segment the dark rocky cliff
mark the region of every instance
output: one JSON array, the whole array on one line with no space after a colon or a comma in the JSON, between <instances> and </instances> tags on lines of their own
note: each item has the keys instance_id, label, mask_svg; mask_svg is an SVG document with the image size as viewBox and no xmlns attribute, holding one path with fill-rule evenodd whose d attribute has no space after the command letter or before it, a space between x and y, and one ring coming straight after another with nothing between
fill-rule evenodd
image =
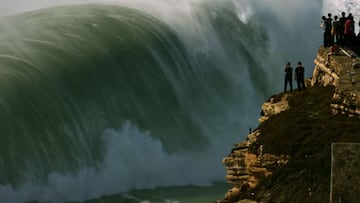
<instances>
[{"instance_id":1,"label":"dark rocky cliff","mask_svg":"<svg viewBox=\"0 0 360 203\"><path fill-rule=\"evenodd\" d=\"M308 88L304 91L296 91L274 95L261 107L265 115L259 118L260 124L258 128L248 136L246 141L236 144L228 156L222 159L227 171L226 179L232 187L226 194L224 199L217 202L225 203L247 203L268 202L301 203L305 202L312 203L328 203L330 196L331 156L331 143L338 142L360 142L360 104L360 70L357 66L359 57L350 57L346 54L352 55L350 50L340 51L334 55L330 53L329 49L319 48L317 57L314 62L315 66L313 76L308 82Z\"/></svg>"}]
</instances>

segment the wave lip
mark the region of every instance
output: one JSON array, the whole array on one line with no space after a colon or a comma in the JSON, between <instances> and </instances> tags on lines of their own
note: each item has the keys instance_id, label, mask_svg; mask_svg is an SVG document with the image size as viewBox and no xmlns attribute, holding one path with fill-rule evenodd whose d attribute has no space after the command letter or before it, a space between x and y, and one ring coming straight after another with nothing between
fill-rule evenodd
<instances>
[{"instance_id":1,"label":"wave lip","mask_svg":"<svg viewBox=\"0 0 360 203\"><path fill-rule=\"evenodd\" d=\"M257 2L246 2L247 9L242 10L239 1L228 1L220 3L214 2L183 3L171 19L164 18L168 13L136 4L122 2L126 6L93 4L48 8L2 18L0 24L0 107L1 115L0 128L2 132L0 154L2 158L0 162L0 199L5 199L9 202L20 202L34 199L57 202L75 200L80 201L106 194L123 192L131 189L190 184L205 185L217 180L222 180L224 172L220 163L222 158L228 151L228 146L238 140L237 135L246 133L249 127L256 125L257 111L264 98L280 85L276 85L280 76L275 74L283 58L278 55L278 36L273 35L274 29L263 23L268 16L278 28L286 30L285 22L280 21L269 11L264 12Z\"/></svg>"}]
</instances>

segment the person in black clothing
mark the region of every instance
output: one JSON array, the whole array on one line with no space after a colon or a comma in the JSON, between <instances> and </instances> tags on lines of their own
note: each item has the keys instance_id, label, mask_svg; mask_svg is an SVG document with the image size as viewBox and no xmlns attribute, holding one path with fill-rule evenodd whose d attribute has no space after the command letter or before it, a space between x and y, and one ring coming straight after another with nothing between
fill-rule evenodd
<instances>
[{"instance_id":1,"label":"person in black clothing","mask_svg":"<svg viewBox=\"0 0 360 203\"><path fill-rule=\"evenodd\" d=\"M354 41L355 35L354 19L351 13L349 13L344 25L344 45L350 47L352 46Z\"/></svg>"},{"instance_id":2,"label":"person in black clothing","mask_svg":"<svg viewBox=\"0 0 360 203\"><path fill-rule=\"evenodd\" d=\"M292 91L292 67L290 66L290 62L288 62L285 67L284 72L285 70L285 77L284 92L286 92L287 88L287 83L289 83L290 87L290 91Z\"/></svg>"},{"instance_id":3,"label":"person in black clothing","mask_svg":"<svg viewBox=\"0 0 360 203\"><path fill-rule=\"evenodd\" d=\"M323 46L326 47L327 47L327 43L328 45L327 40L326 25L326 20L327 20L325 16L322 16L320 26L320 28L324 29L323 30Z\"/></svg>"},{"instance_id":4,"label":"person in black clothing","mask_svg":"<svg viewBox=\"0 0 360 203\"><path fill-rule=\"evenodd\" d=\"M295 69L295 79L297 82L298 91L305 90L306 88L305 89L304 76L304 67L303 67L301 62L298 62L298 64L296 68Z\"/></svg>"},{"instance_id":5,"label":"person in black clothing","mask_svg":"<svg viewBox=\"0 0 360 203\"><path fill-rule=\"evenodd\" d=\"M333 45L334 41L333 41L334 39L332 33L333 20L332 17L331 13L328 13L328 16L326 20L327 26L326 28L327 30L328 45L331 46Z\"/></svg>"},{"instance_id":6,"label":"person in black clothing","mask_svg":"<svg viewBox=\"0 0 360 203\"><path fill-rule=\"evenodd\" d=\"M342 11L341 16L339 19L339 42L337 44L342 47L344 44L344 28L346 19L345 14L345 12L343 12Z\"/></svg>"},{"instance_id":7,"label":"person in black clothing","mask_svg":"<svg viewBox=\"0 0 360 203\"><path fill-rule=\"evenodd\" d=\"M324 16L322 16L322 18L320 26L323 30L323 46L326 47L330 47L332 43L331 37L332 38L331 32L332 26L331 24L332 20L328 18L327 18Z\"/></svg>"},{"instance_id":8,"label":"person in black clothing","mask_svg":"<svg viewBox=\"0 0 360 203\"><path fill-rule=\"evenodd\" d=\"M324 47L330 47L333 43L332 35L331 34L332 26L332 22L331 13L329 13L327 18L324 16L321 17L321 21L320 26L323 30L324 32Z\"/></svg>"},{"instance_id":9,"label":"person in black clothing","mask_svg":"<svg viewBox=\"0 0 360 203\"><path fill-rule=\"evenodd\" d=\"M338 40L340 39L339 34L339 25L338 16L335 15L334 18L332 26L331 34L332 32L333 45L334 45L336 44L334 43L339 44L340 41Z\"/></svg>"}]
</instances>

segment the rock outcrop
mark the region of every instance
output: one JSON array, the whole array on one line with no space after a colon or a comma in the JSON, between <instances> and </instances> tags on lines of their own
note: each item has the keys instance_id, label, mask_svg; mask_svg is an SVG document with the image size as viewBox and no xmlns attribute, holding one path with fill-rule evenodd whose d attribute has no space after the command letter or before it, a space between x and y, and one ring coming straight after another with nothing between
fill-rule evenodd
<instances>
[{"instance_id":1,"label":"rock outcrop","mask_svg":"<svg viewBox=\"0 0 360 203\"><path fill-rule=\"evenodd\" d=\"M281 170L290 176L288 179L278 174L283 179L294 181L304 182L302 186L298 186L299 192L295 189L290 192L300 196L302 190L304 194L304 199L308 198L323 202L328 195L324 186L329 178L317 177L321 182L315 183L301 176L308 176L312 178L313 171L327 167L328 161L322 166L312 165L308 167L302 163L311 163L310 156L317 162L328 156L328 147L331 139L351 139L344 131L340 133L334 125L350 125L349 134L357 131L358 127L352 127L355 121L344 121L335 117L334 122L328 125L323 124L325 120L338 114L344 115L348 118L360 118L360 68L359 57L349 54L350 50L341 50L332 54L329 49L325 49L321 47L314 62L315 66L311 80L308 84L312 86L334 86L334 91L328 91L320 98L314 99L317 93L322 93L320 89L311 94L306 92L302 93L290 93L275 95L262 105L262 115L259 119L260 125L256 130L248 135L246 140L235 145L230 154L222 160L226 168L226 180L232 187L225 195L223 200L217 202L222 203L244 203L273 202L275 198L271 191L262 191L266 188L273 188L272 181L268 181L266 186L258 186L272 177L275 172ZM288 113L280 119L272 119L273 125L267 123L271 118L292 108L288 101L295 95L301 96L304 101L299 104L296 99L291 102L305 106L291 112L299 116L292 116ZM276 185L276 189L269 189L276 191L282 202L288 202L290 198L294 202L305 202L296 196L297 200L285 195L283 186ZM297 131L290 128L282 127L287 124L300 131L309 130L308 134L303 131L300 137L296 137ZM280 153L286 150L277 150L277 143L280 139L282 147L287 146L287 153ZM281 135L275 136L271 129L280 127ZM325 136L324 138L310 135L311 130L320 136ZM333 132L328 139L322 132ZM279 123L294 117L291 123ZM292 166L284 168L292 160ZM299 174L290 174L297 170ZM327 97L329 101L321 102ZM324 189L315 191L317 187ZM317 148L314 143L322 146ZM261 131L266 127L266 133ZM310 95L314 97L304 99ZM327 109L331 109L327 115ZM258 191L257 195L252 191ZM296 156L294 161L292 155ZM297 151L304 148L304 151ZM281 140L285 138L290 140Z\"/></svg>"},{"instance_id":2,"label":"rock outcrop","mask_svg":"<svg viewBox=\"0 0 360 203\"><path fill-rule=\"evenodd\" d=\"M284 94L280 99L280 101L277 101L278 98L274 97L272 97L271 96L270 101L266 102L262 105L262 115L259 119L260 124L261 123L267 120L268 120L268 118L279 113L283 111L286 111L289 107L288 101L287 99L289 95L290 94Z\"/></svg>"},{"instance_id":3,"label":"rock outcrop","mask_svg":"<svg viewBox=\"0 0 360 203\"><path fill-rule=\"evenodd\" d=\"M333 96L333 102L331 105L334 114L348 114L351 116L355 115L360 116L360 69L359 67L360 61L359 57L355 57L351 50L347 50L341 49L335 53L331 53L329 49L320 48L317 55L316 59L314 60L315 66L311 83L311 85L319 85L319 84L324 86L331 85L335 86L335 92Z\"/></svg>"},{"instance_id":4,"label":"rock outcrop","mask_svg":"<svg viewBox=\"0 0 360 203\"><path fill-rule=\"evenodd\" d=\"M224 158L222 162L226 167L226 178L229 184L233 186L225 195L224 200L218 202L224 203L233 202L239 199L240 193L255 187L260 181L272 174L273 171L287 163L290 158L288 155L276 155L267 153L263 153L263 145L258 146L256 145L257 139L260 135L260 131L256 130L248 135L246 141L236 144L235 147L228 156ZM287 99L289 95L285 93L280 99L271 97L269 102L265 102L262 106L263 115L258 121L263 122L272 116L287 110L289 107ZM243 199L238 202L240 203L256 203L255 201Z\"/></svg>"}]
</instances>

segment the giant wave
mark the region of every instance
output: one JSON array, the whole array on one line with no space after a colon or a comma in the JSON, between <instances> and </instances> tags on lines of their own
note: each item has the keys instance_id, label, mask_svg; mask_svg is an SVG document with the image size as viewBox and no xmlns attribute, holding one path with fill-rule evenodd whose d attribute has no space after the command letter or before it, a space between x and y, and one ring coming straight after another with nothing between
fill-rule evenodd
<instances>
[{"instance_id":1,"label":"giant wave","mask_svg":"<svg viewBox=\"0 0 360 203\"><path fill-rule=\"evenodd\" d=\"M7 202L20 202L35 200L55 202L80 201L104 195L124 192L132 189L191 184L204 185L223 179L224 171L220 161L234 142L243 139L249 128L256 126L260 105L267 96L281 89L282 82L282 66L287 61L303 60L308 69L307 75L311 75L311 61L319 41L318 33L299 33L305 25L316 30L318 22L309 25L308 18L299 18L305 10L310 18L319 15L320 4L315 2L304 5L293 1L286 5L281 1L182 1L178 5L165 0L153 3L122 1L110 4L66 5L36 10L2 17L0 24L0 107L1 114L0 181L0 200Z\"/></svg>"}]
</instances>

